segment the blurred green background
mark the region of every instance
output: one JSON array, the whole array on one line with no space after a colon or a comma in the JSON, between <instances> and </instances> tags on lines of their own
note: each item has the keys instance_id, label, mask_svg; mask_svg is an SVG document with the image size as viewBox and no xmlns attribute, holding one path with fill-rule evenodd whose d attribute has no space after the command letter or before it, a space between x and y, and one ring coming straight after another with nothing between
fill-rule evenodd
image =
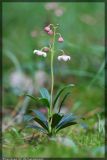
<instances>
[{"instance_id":1,"label":"blurred green background","mask_svg":"<svg viewBox=\"0 0 107 160\"><path fill-rule=\"evenodd\" d=\"M44 3L40 2L32 3L26 2L21 3L17 2L13 3L4 2L2 3L3 7L3 22L2 26L3 30L3 102L4 122L4 126L7 124L8 120L12 119L11 115L16 113L20 107L23 108L23 104L24 99L23 94L27 92L35 96L39 94L39 88L45 86L50 92L50 55L47 56L47 58L38 57L33 54L33 49L40 49L43 47L48 45L50 38L44 31L45 26L51 23L55 24L59 24L59 31L64 39L64 43L59 44L57 41L55 45L57 49L54 61L55 84L54 93L62 86L71 83L76 84L72 91L72 95L68 99L63 107L64 112L70 111L80 115L89 114L95 115L99 114L104 111L104 52L105 26L104 22L105 18L104 11L104 3L93 2L93 3L51 3L46 2ZM71 56L71 61L65 63L57 61L57 56L61 54L58 49L63 49L65 53ZM35 105L32 101L28 101L25 105L26 110ZM78 153L78 155L85 156L85 151L81 152L83 153ZM36 105L36 108L39 108L43 106ZM68 150L67 153L69 157L71 154ZM43 154L47 156L47 151ZM65 154L61 152L62 156ZM60 155L59 151L57 155Z\"/></svg>"}]
</instances>

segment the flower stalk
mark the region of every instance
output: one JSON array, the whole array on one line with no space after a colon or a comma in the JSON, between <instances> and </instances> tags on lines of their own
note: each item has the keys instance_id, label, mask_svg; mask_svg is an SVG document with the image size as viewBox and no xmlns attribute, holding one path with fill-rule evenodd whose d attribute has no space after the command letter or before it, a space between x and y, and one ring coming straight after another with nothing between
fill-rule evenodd
<instances>
[{"instance_id":1,"label":"flower stalk","mask_svg":"<svg viewBox=\"0 0 107 160\"><path fill-rule=\"evenodd\" d=\"M54 81L54 72L53 67L54 69L53 63L54 57L54 53L55 39L55 34L56 28L54 27L53 41L52 44L53 42L51 52L51 98L50 102L51 106L50 104L51 108L50 106L51 112L52 115L52 107L53 103L52 105L53 99L53 95Z\"/></svg>"},{"instance_id":2,"label":"flower stalk","mask_svg":"<svg viewBox=\"0 0 107 160\"><path fill-rule=\"evenodd\" d=\"M53 96L54 82L54 68L53 63L54 65L53 61L54 63L54 54L55 50L54 52L55 41L56 29L56 27L53 27L53 37L51 51L51 91L50 104L49 116L49 125L50 130L51 132L51 128L52 118L51 119L50 117L52 117L53 112L52 114L53 110L52 112L53 104Z\"/></svg>"}]
</instances>

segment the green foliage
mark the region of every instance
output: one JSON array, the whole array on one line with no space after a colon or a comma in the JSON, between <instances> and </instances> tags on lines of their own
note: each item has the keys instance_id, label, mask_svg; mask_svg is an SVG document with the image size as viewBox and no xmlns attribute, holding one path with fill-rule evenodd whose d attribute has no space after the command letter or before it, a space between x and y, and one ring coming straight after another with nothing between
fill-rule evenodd
<instances>
[{"instance_id":1,"label":"green foliage","mask_svg":"<svg viewBox=\"0 0 107 160\"><path fill-rule=\"evenodd\" d=\"M67 98L71 93L69 92L67 93L66 93L61 102L59 106L59 111L58 111L59 113L63 104Z\"/></svg>"},{"instance_id":2,"label":"green foliage","mask_svg":"<svg viewBox=\"0 0 107 160\"><path fill-rule=\"evenodd\" d=\"M61 96L62 92L63 92L67 89L68 89L73 86L74 86L74 84L70 84L66 86L65 86L59 90L55 97L53 105L53 109L54 108L57 101L60 96Z\"/></svg>"},{"instance_id":3,"label":"green foliage","mask_svg":"<svg viewBox=\"0 0 107 160\"><path fill-rule=\"evenodd\" d=\"M41 127L40 127L36 125L27 125L27 127L34 128L40 131L45 133L49 136L53 136L54 135L60 130L64 128L72 125L77 124L77 122L76 122L78 118L78 117L75 116L75 119L74 116L72 114L66 115L60 115L57 113L56 112L53 116L52 114L51 120L52 119L51 127L51 131L49 130L49 126L48 119L46 119L42 113L38 111L34 110L33 110L35 114L32 119L26 119L28 123L29 121L31 122L33 120L38 123Z\"/></svg>"},{"instance_id":4,"label":"green foliage","mask_svg":"<svg viewBox=\"0 0 107 160\"><path fill-rule=\"evenodd\" d=\"M67 114L66 116L65 114L57 125L56 127L58 132L59 130L71 125L76 124L78 123L76 121L78 117L75 116L71 114Z\"/></svg>"},{"instance_id":5,"label":"green foliage","mask_svg":"<svg viewBox=\"0 0 107 160\"><path fill-rule=\"evenodd\" d=\"M30 95L25 95L28 96L37 102L38 101L43 103L46 107L50 108L50 103L47 98L38 98L40 97L36 98Z\"/></svg>"},{"instance_id":6,"label":"green foliage","mask_svg":"<svg viewBox=\"0 0 107 160\"><path fill-rule=\"evenodd\" d=\"M34 116L34 120L38 123L44 128L48 131L48 123L45 117L41 112L35 110L31 110L33 111L35 115Z\"/></svg>"},{"instance_id":7,"label":"green foliage","mask_svg":"<svg viewBox=\"0 0 107 160\"><path fill-rule=\"evenodd\" d=\"M51 123L52 128L56 127L56 126L60 121L62 118L64 116L58 113L54 113L56 114L53 114L52 121L52 125Z\"/></svg>"},{"instance_id":8,"label":"green foliage","mask_svg":"<svg viewBox=\"0 0 107 160\"><path fill-rule=\"evenodd\" d=\"M48 99L49 103L50 101L50 95L47 89L46 88L42 88L40 89L40 93L42 97L43 98Z\"/></svg>"},{"instance_id":9,"label":"green foliage","mask_svg":"<svg viewBox=\"0 0 107 160\"><path fill-rule=\"evenodd\" d=\"M48 111L48 120L43 113L37 110L33 109L30 110L33 112L33 115L25 115L24 121L26 120L27 122L36 121L41 127L38 126L34 124L35 125L27 125L27 127L34 128L42 132L43 132L49 136L53 136L54 135L60 130L64 128L72 125L77 124L77 121L79 117L75 116L72 114L61 114L59 113L62 105L65 100L67 97L69 93L67 93L63 98L61 104L59 106L58 113L55 113L51 115L51 118ZM44 99L48 101L46 102L49 102L50 96L48 91L46 90L48 89L42 88L40 91L42 98L39 98L39 99L29 95L26 96L28 96L32 99L36 101L39 100L44 100ZM68 89L69 88L75 85L71 84L69 85L68 85L60 89L57 94L54 101L54 105L55 105L58 99L61 95L61 93ZM49 107L50 109L50 106Z\"/></svg>"}]
</instances>

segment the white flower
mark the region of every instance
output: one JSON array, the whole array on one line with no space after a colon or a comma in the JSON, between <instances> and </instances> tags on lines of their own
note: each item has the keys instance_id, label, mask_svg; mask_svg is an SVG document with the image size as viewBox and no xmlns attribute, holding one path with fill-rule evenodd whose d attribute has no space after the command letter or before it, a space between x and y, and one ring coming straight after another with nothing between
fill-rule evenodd
<instances>
[{"instance_id":1,"label":"white flower","mask_svg":"<svg viewBox=\"0 0 107 160\"><path fill-rule=\"evenodd\" d=\"M61 61L59 60L67 61L71 59L71 57L66 55L60 55L62 56L58 56L58 60Z\"/></svg>"},{"instance_id":2,"label":"white flower","mask_svg":"<svg viewBox=\"0 0 107 160\"><path fill-rule=\"evenodd\" d=\"M38 55L39 56L47 57L45 56L47 56L46 52L45 52L38 50L34 50L34 53Z\"/></svg>"}]
</instances>

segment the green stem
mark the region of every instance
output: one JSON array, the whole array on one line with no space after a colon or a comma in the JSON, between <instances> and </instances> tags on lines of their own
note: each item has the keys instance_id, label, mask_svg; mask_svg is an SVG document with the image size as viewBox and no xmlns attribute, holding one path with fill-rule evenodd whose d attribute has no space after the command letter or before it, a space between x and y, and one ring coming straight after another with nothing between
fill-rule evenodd
<instances>
[{"instance_id":1,"label":"green stem","mask_svg":"<svg viewBox=\"0 0 107 160\"><path fill-rule=\"evenodd\" d=\"M53 66L54 54L54 50L55 40L55 36L56 32L55 34L56 28L55 26L54 28L54 32L52 45L51 50L51 94L50 103L49 116L48 120L49 124L49 130L51 133L51 128L52 118L50 120L50 117L52 117L52 112L53 104L53 95L54 81L54 73Z\"/></svg>"},{"instance_id":2,"label":"green stem","mask_svg":"<svg viewBox=\"0 0 107 160\"><path fill-rule=\"evenodd\" d=\"M54 56L54 52L55 38L55 26L54 29L53 41L51 53L51 100L50 105L51 103L50 107L51 105L50 110L50 114L52 114L53 102L53 95L54 81L54 77L53 64Z\"/></svg>"}]
</instances>

